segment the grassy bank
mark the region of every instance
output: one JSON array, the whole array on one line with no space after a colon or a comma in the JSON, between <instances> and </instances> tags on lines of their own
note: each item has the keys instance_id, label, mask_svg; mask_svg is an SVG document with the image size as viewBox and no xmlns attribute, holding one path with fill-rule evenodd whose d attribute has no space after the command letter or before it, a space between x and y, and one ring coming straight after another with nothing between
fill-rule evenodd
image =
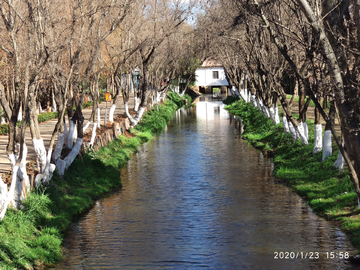
<instances>
[{"instance_id":1,"label":"grassy bank","mask_svg":"<svg viewBox=\"0 0 360 270\"><path fill-rule=\"evenodd\" d=\"M75 160L62 180L55 173L48 187L44 187L30 194L24 204L24 208L19 211L9 209L4 219L0 224L0 269L32 269L37 265L54 263L60 260L62 256L61 244L63 239L63 233L74 219L90 209L95 200L105 196L113 190L121 187L120 173L119 169L125 165L140 144L151 139L153 134L157 133L163 129L178 107L185 105L185 99L191 98L186 96L182 99L170 92L169 98L164 105L159 106L159 111L153 109L147 112L142 121L132 132L135 136L131 138L121 136L116 140L110 143L106 148L102 148L96 153L83 154L81 158Z\"/></svg>"},{"instance_id":2,"label":"grassy bank","mask_svg":"<svg viewBox=\"0 0 360 270\"><path fill-rule=\"evenodd\" d=\"M265 153L267 155L272 157L275 167L273 175L280 179L306 200L311 207L317 214L326 218L332 221L345 232L349 234L352 244L358 249L360 249L360 212L357 206L357 198L346 168L341 172L333 166L339 153L334 142L333 144L333 155L327 158L325 162L321 161L323 152L313 155L314 139L314 125L311 121L307 121L309 128L309 145L303 145L299 139L295 143L289 134L285 134L283 129L282 124L274 125L272 121L264 116L261 112L250 104L246 104L242 101L237 101L226 107L229 112L237 115L242 119L245 128L243 136L248 142Z\"/></svg>"}]
</instances>

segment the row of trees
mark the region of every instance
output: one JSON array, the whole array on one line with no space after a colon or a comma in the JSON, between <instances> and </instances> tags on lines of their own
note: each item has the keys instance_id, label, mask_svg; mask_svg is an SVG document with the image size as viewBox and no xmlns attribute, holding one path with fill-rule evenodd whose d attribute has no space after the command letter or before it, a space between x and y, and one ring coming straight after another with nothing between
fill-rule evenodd
<instances>
[{"instance_id":1,"label":"row of trees","mask_svg":"<svg viewBox=\"0 0 360 270\"><path fill-rule=\"evenodd\" d=\"M323 150L323 160L331 153L331 142L333 137L340 151L338 160L335 165L342 168L344 159L349 168L350 176L357 194L360 208L360 188L359 184L360 170L360 86L359 62L360 48L360 2L353 0L331 0L325 1L311 0L292 0L278 1L256 0L221 0L203 5L207 15L198 19L198 32L211 54L222 61L229 81L237 88L233 91L257 106L276 123L280 123L277 117L277 107L280 102L283 109L282 118L285 131L290 132L294 139L300 138L304 144L308 144L308 134L306 122L306 113L311 99L315 104L315 138L314 153ZM296 95L299 95L299 118L295 118L291 109ZM334 120L337 111L341 126L341 137L334 131ZM322 136L321 116L326 122L323 143ZM294 94L291 99L286 96L289 92Z\"/></svg>"},{"instance_id":2,"label":"row of trees","mask_svg":"<svg viewBox=\"0 0 360 270\"><path fill-rule=\"evenodd\" d=\"M179 0L76 0L72 1L40 0L0 0L0 7L0 65L0 101L9 126L7 153L12 169L12 180L9 192L6 185L0 180L0 220L4 217L7 207L11 202L16 208L29 188L29 181L26 170L27 147L24 143L26 124L30 122L30 130L40 172L35 179L35 186L49 182L55 169L62 175L78 154L83 141L84 131L92 122L93 130L92 142L100 125L99 92L99 84L100 78L107 81L107 89L113 93L113 104L110 110L109 121L112 122L117 100L122 95L126 111L133 127L139 122L148 105L156 104L165 94L174 79L190 79L186 63L194 63L193 30L185 21L191 11L192 3ZM45 149L37 118L39 98L43 94L48 95L59 114L58 121L52 135L49 149ZM90 95L93 102L93 111L89 122L85 125L82 110L86 95ZM131 92L134 92L136 117L129 114L128 103ZM134 80L136 70L141 74L139 83ZM19 128L17 124L21 114L23 119ZM63 147L70 149L64 157Z\"/></svg>"}]
</instances>

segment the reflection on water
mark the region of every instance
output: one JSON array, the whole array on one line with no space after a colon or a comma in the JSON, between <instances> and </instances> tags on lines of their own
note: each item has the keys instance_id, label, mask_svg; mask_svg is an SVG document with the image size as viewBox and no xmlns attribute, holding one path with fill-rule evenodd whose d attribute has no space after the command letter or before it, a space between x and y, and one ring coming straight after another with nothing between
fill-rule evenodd
<instances>
[{"instance_id":1,"label":"reflection on water","mask_svg":"<svg viewBox=\"0 0 360 270\"><path fill-rule=\"evenodd\" d=\"M221 103L205 103L199 102L196 108L179 110L167 127L167 131L149 143L142 146L136 155L121 173L123 189L110 197L97 202L93 209L79 222L73 225L65 242L66 258L56 269L194 269L207 267L209 269L353 269L345 261L326 259L326 252L352 251L353 249L342 232L332 227L324 220L315 216L304 202L295 194L283 185L277 184L271 176L272 166L271 162L241 140L239 136L241 125L238 120L233 119L230 126L229 116ZM319 252L319 259L274 259L274 252Z\"/></svg>"}]
</instances>

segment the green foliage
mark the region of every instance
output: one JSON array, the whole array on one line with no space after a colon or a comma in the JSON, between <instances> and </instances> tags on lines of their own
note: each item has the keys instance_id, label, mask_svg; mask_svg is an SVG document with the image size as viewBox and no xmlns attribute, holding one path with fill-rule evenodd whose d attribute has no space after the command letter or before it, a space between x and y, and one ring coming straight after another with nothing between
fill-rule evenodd
<instances>
[{"instance_id":1,"label":"green foliage","mask_svg":"<svg viewBox=\"0 0 360 270\"><path fill-rule=\"evenodd\" d=\"M234 102L239 100L239 97L228 96L224 101L223 99L223 103L227 105L229 105L233 103L234 103Z\"/></svg>"},{"instance_id":2,"label":"green foliage","mask_svg":"<svg viewBox=\"0 0 360 270\"><path fill-rule=\"evenodd\" d=\"M3 124L1 125L0 126L0 135L4 135L8 134L9 130L8 124Z\"/></svg>"},{"instance_id":3,"label":"green foliage","mask_svg":"<svg viewBox=\"0 0 360 270\"><path fill-rule=\"evenodd\" d=\"M190 106L192 100L189 95L185 95L181 98L176 92L168 92L168 100L166 100L163 106L159 106L159 110L153 108L145 115L140 123L136 127L137 130L143 132L150 132L151 134L155 134L163 130L168 122L171 118L173 114L177 109L186 105Z\"/></svg>"},{"instance_id":4,"label":"green foliage","mask_svg":"<svg viewBox=\"0 0 360 270\"><path fill-rule=\"evenodd\" d=\"M136 136L131 138L121 136L106 147L102 147L98 152L92 152L82 155L82 159L76 159L67 171L62 179L55 173L48 187L42 187L29 195L22 210L17 211L9 209L0 225L0 269L33 269L36 265L53 263L59 261L62 256L61 244L63 237L62 233L66 230L74 219L88 210L93 204L95 200L104 196L113 190L121 187L121 182L119 169L124 166L142 142L149 141L154 133L159 132L166 124L178 106L170 100L159 106L159 111L151 110L145 114L144 119L135 129L130 131Z\"/></svg>"},{"instance_id":5,"label":"green foliage","mask_svg":"<svg viewBox=\"0 0 360 270\"><path fill-rule=\"evenodd\" d=\"M309 132L309 145L303 145L300 140L294 142L290 135L284 133L282 124L274 125L271 120L267 119L258 109L249 104L246 104L242 101L237 101L225 107L232 113L238 115L243 121L245 129L243 135L250 143L267 154L273 156L273 160L275 167L273 174L286 183L300 195L306 199L308 203L316 213L329 219L339 222L341 228L350 234L352 243L358 248L360 248L360 220L359 211L357 205L357 197L352 183L348 175L347 168L340 172L334 167L334 163L338 155L338 150L334 150L332 155L322 162L322 153L313 154L314 136L314 123L307 121Z\"/></svg>"},{"instance_id":6,"label":"green foliage","mask_svg":"<svg viewBox=\"0 0 360 270\"><path fill-rule=\"evenodd\" d=\"M106 89L107 85L107 79L102 72L101 74L100 72L99 83L99 88L102 89Z\"/></svg>"},{"instance_id":7,"label":"green foliage","mask_svg":"<svg viewBox=\"0 0 360 270\"><path fill-rule=\"evenodd\" d=\"M87 101L89 102L85 102L82 107L83 109L86 108L93 106L93 102L91 101Z\"/></svg>"},{"instance_id":8,"label":"green foliage","mask_svg":"<svg viewBox=\"0 0 360 270\"><path fill-rule=\"evenodd\" d=\"M191 97L189 95L185 95L182 97L180 97L177 93L173 92L168 92L167 97L167 99L174 103L177 107L178 108L185 106L190 106L190 105L192 101Z\"/></svg>"},{"instance_id":9,"label":"green foliage","mask_svg":"<svg viewBox=\"0 0 360 270\"><path fill-rule=\"evenodd\" d=\"M191 78L191 77L195 78L195 71L200 67L201 63L199 59L195 58L195 56L191 57L190 57L179 60L179 65L180 69L179 70L179 74L180 78Z\"/></svg>"},{"instance_id":10,"label":"green foliage","mask_svg":"<svg viewBox=\"0 0 360 270\"><path fill-rule=\"evenodd\" d=\"M43 113L38 115L38 121L39 123L54 119L54 118L58 118L58 112L46 112L48 113Z\"/></svg>"},{"instance_id":11,"label":"green foliage","mask_svg":"<svg viewBox=\"0 0 360 270\"><path fill-rule=\"evenodd\" d=\"M144 116L141 122L137 125L136 129L143 132L147 131L153 134L163 130L165 127L167 123L171 118L174 112L178 107L173 102L169 101L165 101L165 102L164 106L159 106L159 110L156 110L156 108L151 109L151 111Z\"/></svg>"}]
</instances>

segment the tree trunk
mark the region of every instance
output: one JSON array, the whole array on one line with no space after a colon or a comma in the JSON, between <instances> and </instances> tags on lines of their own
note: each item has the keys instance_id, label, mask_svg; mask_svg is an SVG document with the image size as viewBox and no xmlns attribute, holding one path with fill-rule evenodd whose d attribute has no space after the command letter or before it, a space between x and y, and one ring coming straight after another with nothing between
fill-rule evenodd
<instances>
[{"instance_id":1,"label":"tree trunk","mask_svg":"<svg viewBox=\"0 0 360 270\"><path fill-rule=\"evenodd\" d=\"M79 152L80 151L83 140L83 126L84 118L82 114L81 106L80 102L77 106L77 107L76 111L73 117L77 122L78 137L75 144L71 150L71 152L62 160L63 159L58 159L56 164L60 176L63 176L65 172L70 166L75 159Z\"/></svg>"},{"instance_id":2,"label":"tree trunk","mask_svg":"<svg viewBox=\"0 0 360 270\"><path fill-rule=\"evenodd\" d=\"M355 94L351 92L351 88L347 89L344 84L340 67L346 67L347 65L346 60L343 55L337 55L336 52L339 54L339 50L335 51L334 48L338 48L337 40L327 38L325 30L321 20L319 21L316 17L308 2L305 0L297 0L311 24L312 28L315 30L319 37L319 42L327 61L332 78L336 87L334 87L336 104L338 109L341 122L342 131L349 155L347 155L340 142L337 143L348 165L351 179L358 197L359 209L360 207L360 188L359 184L360 168L360 132L357 132L360 128L358 119L354 116L359 109L357 104L353 104L350 98ZM334 29L334 30L338 28L338 23L328 18L328 25ZM330 12L337 13L339 7L337 7ZM343 19L342 18L337 15L337 18ZM344 74L346 73L346 69L344 69ZM333 34L332 30L329 34Z\"/></svg>"},{"instance_id":3,"label":"tree trunk","mask_svg":"<svg viewBox=\"0 0 360 270\"><path fill-rule=\"evenodd\" d=\"M135 117L133 118L127 110L127 116L128 116L131 123L131 127L135 127L141 120L144 113L147 107L148 103L147 104L148 95L149 81L148 66L145 64L143 67L143 83L141 87L141 98L140 107Z\"/></svg>"},{"instance_id":4,"label":"tree trunk","mask_svg":"<svg viewBox=\"0 0 360 270\"><path fill-rule=\"evenodd\" d=\"M30 130L34 148L36 155L37 166L40 172L41 172L45 169L46 165L46 152L43 140L41 137L40 133L40 129L38 123L38 112L36 104L35 85L31 85L29 89L29 100L30 122Z\"/></svg>"},{"instance_id":5,"label":"tree trunk","mask_svg":"<svg viewBox=\"0 0 360 270\"><path fill-rule=\"evenodd\" d=\"M345 160L341 152L342 151L339 151L337 160L335 161L334 166L335 167L339 169L340 172L343 168L345 164ZM343 148L344 146L344 141L343 143Z\"/></svg>"},{"instance_id":6,"label":"tree trunk","mask_svg":"<svg viewBox=\"0 0 360 270\"><path fill-rule=\"evenodd\" d=\"M334 101L332 101L330 106L330 110L329 114L330 122L327 123L325 127L324 136L324 143L323 156L322 160L324 161L328 156L331 156L332 152L332 137L331 126L334 126L335 122L335 120L334 122L336 112L335 107Z\"/></svg>"},{"instance_id":7,"label":"tree trunk","mask_svg":"<svg viewBox=\"0 0 360 270\"><path fill-rule=\"evenodd\" d=\"M282 120L284 131L286 134L289 134L290 132L289 126L286 115L283 111L281 114L282 118Z\"/></svg>"},{"instance_id":8,"label":"tree trunk","mask_svg":"<svg viewBox=\"0 0 360 270\"><path fill-rule=\"evenodd\" d=\"M55 163L61 157L61 153L64 145L67 134L65 134L65 118L64 111L65 113L65 108L64 104L60 103L58 103L59 112L60 114L58 120L59 127L58 128L57 133L58 131L58 136L56 144L52 158Z\"/></svg>"},{"instance_id":9,"label":"tree trunk","mask_svg":"<svg viewBox=\"0 0 360 270\"><path fill-rule=\"evenodd\" d=\"M278 97L276 93L274 93L273 96L273 101L272 99L273 105L270 109L270 111L271 117L275 125L279 124L280 122L278 110Z\"/></svg>"}]
</instances>

